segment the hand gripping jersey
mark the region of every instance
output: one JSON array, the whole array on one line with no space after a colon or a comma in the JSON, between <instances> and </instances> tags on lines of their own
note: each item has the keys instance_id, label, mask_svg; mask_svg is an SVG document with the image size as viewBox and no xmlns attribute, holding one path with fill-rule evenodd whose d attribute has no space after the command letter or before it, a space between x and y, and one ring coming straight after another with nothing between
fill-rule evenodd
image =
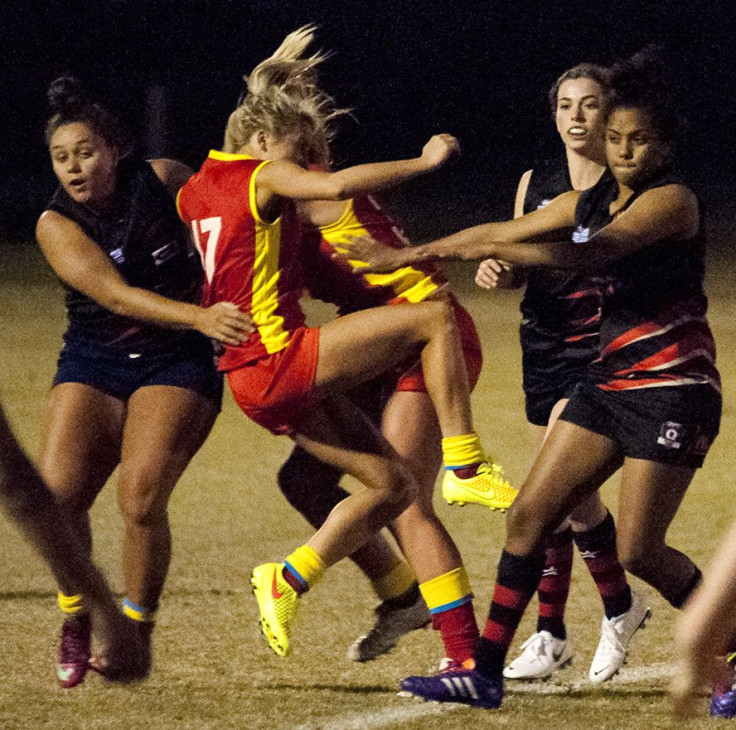
<instances>
[{"instance_id":1,"label":"hand gripping jersey","mask_svg":"<svg viewBox=\"0 0 736 730\"><path fill-rule=\"evenodd\" d=\"M665 239L619 259L606 268L610 279L604 291L603 311L600 330L600 355L591 367L590 374L595 384L603 390L622 391L645 388L706 385L720 392L720 379L715 363L715 344L706 318L707 300L703 290L705 240L702 224L694 237L684 240ZM610 205L617 195L616 181L607 177L582 194L576 211L577 235L588 238L611 221ZM670 172L663 172L628 199L625 209L644 193L657 187L683 183Z\"/></svg>"},{"instance_id":2,"label":"hand gripping jersey","mask_svg":"<svg viewBox=\"0 0 736 730\"><path fill-rule=\"evenodd\" d=\"M186 229L178 218L171 196L147 162L125 158L119 165L115 200L110 211L100 215L75 202L60 186L47 207L73 221L108 255L111 262L127 283L179 301L196 302L201 294L202 270ZM121 352L157 352L166 349L192 334L146 324L116 314L65 284L69 326L64 337L67 342L83 342Z\"/></svg>"},{"instance_id":3,"label":"hand gripping jersey","mask_svg":"<svg viewBox=\"0 0 736 730\"><path fill-rule=\"evenodd\" d=\"M551 369L573 367L579 373L597 356L597 339L602 298L600 277L547 269L531 268L527 275L527 283L521 306L523 318L521 329L521 341L524 354L545 359ZM564 157L545 162L533 171L524 202L524 214L546 206L556 197L573 189L569 176L567 162Z\"/></svg>"},{"instance_id":4,"label":"hand gripping jersey","mask_svg":"<svg viewBox=\"0 0 736 730\"><path fill-rule=\"evenodd\" d=\"M205 305L228 300L253 317L257 330L238 346L227 345L218 365L221 371L232 370L248 362L280 351L287 346L294 330L304 325L304 315L299 304L302 288L300 265L301 235L293 201L285 199L280 217L272 222L261 219L257 209L255 180L259 170L268 163L248 156L211 151L201 169L182 188L177 199L179 212L184 222L191 226L195 244L203 260L206 278Z\"/></svg>"},{"instance_id":5,"label":"hand gripping jersey","mask_svg":"<svg viewBox=\"0 0 736 730\"><path fill-rule=\"evenodd\" d=\"M350 258L350 242L362 236L370 236L386 246L401 248L408 246L408 242L392 220L371 196L363 195L347 201L342 216L332 224L320 228L318 234L310 232L305 242L303 255L305 284L313 297L336 304L341 314L378 306L410 302L419 302L447 287L447 280L435 266L405 267L383 274L360 274L360 260ZM346 271L345 266L334 262L331 258L334 251L347 255L352 271Z\"/></svg>"}]
</instances>

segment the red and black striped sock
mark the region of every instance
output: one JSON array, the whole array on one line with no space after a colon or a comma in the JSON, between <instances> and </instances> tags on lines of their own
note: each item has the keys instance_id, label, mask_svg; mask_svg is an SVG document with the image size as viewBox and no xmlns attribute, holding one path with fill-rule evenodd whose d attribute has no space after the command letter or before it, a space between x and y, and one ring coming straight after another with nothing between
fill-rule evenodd
<instances>
[{"instance_id":1,"label":"red and black striped sock","mask_svg":"<svg viewBox=\"0 0 736 730\"><path fill-rule=\"evenodd\" d=\"M564 616L571 583L571 574L573 562L573 538L572 531L569 527L562 531L554 534L548 538L545 552L545 560L542 577L538 587L539 609L537 628L538 632L547 631L559 639L566 639L566 630L564 620Z\"/></svg>"},{"instance_id":2,"label":"red and black striped sock","mask_svg":"<svg viewBox=\"0 0 736 730\"><path fill-rule=\"evenodd\" d=\"M477 670L485 676L496 676L502 672L507 652L521 618L539 583L544 563L544 555L516 556L504 550L499 561L497 578L489 614L479 642L475 657Z\"/></svg>"},{"instance_id":3,"label":"red and black striped sock","mask_svg":"<svg viewBox=\"0 0 736 730\"><path fill-rule=\"evenodd\" d=\"M592 529L584 532L574 532L574 540L596 585L604 605L605 616L609 619L624 613L631 608L631 590L628 584L625 572L617 557L615 524L610 511L601 523Z\"/></svg>"}]
</instances>

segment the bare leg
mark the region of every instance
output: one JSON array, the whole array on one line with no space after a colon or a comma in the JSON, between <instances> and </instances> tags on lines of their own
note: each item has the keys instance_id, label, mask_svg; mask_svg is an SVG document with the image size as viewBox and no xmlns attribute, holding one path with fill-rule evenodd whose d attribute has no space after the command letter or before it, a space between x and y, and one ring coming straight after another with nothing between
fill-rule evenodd
<instances>
[{"instance_id":1,"label":"bare leg","mask_svg":"<svg viewBox=\"0 0 736 730\"><path fill-rule=\"evenodd\" d=\"M418 496L412 503L394 522L395 531L403 552L409 560L420 582L424 582L462 566L462 559L452 539L434 511L433 502L434 486L441 463L440 439L441 435L434 408L427 394L419 392L397 392L392 396L384 415L383 432L387 439L402 457L406 459L418 485ZM411 424L411 428L406 427L407 422Z\"/></svg>"},{"instance_id":2,"label":"bare leg","mask_svg":"<svg viewBox=\"0 0 736 730\"><path fill-rule=\"evenodd\" d=\"M426 386L435 407L443 436L463 435L473 432L468 381L457 327L451 305L445 301L437 300L406 306L381 307L341 317L323 326L320 331L320 353L315 382L315 391L345 390L382 372L420 350Z\"/></svg>"},{"instance_id":3,"label":"bare leg","mask_svg":"<svg viewBox=\"0 0 736 730\"><path fill-rule=\"evenodd\" d=\"M403 511L415 496L415 482L408 468L362 412L341 395L325 399L299 425L295 441L317 458L358 479L368 488L351 495L335 507L325 522L308 544L328 566L349 555L362 545L378 530Z\"/></svg>"},{"instance_id":4,"label":"bare leg","mask_svg":"<svg viewBox=\"0 0 736 730\"><path fill-rule=\"evenodd\" d=\"M706 572L700 587L688 602L680 618L675 635L679 654L679 669L671 687L671 691L676 713L684 717L691 715L700 689L707 682L720 679L717 670L721 663L714 662L715 656L725 654L732 649L731 643L736 632L736 522L731 527Z\"/></svg>"},{"instance_id":5,"label":"bare leg","mask_svg":"<svg viewBox=\"0 0 736 730\"><path fill-rule=\"evenodd\" d=\"M92 563L86 551L71 530L68 519L17 443L11 432L3 414L0 409L0 501L4 510L19 527L24 535L48 564L57 582L76 594L84 594L94 630L98 638L108 679L115 681L127 681L144 678L148 670L143 649L131 627L125 622L101 573Z\"/></svg>"},{"instance_id":6,"label":"bare leg","mask_svg":"<svg viewBox=\"0 0 736 730\"><path fill-rule=\"evenodd\" d=\"M119 461L122 428L125 417L125 403L86 385L74 383L63 383L53 388L48 408L46 428L39 467L44 480L69 515L74 533L87 553L91 554L91 537L87 512ZM73 595L74 589L62 581L59 586L64 594Z\"/></svg>"},{"instance_id":7,"label":"bare leg","mask_svg":"<svg viewBox=\"0 0 736 730\"><path fill-rule=\"evenodd\" d=\"M188 389L169 386L152 386L138 389L128 401L128 414L123 435L122 454L118 488L118 501L124 522L123 562L126 596L139 606L154 609L157 605L170 564L171 544L167 507L171 493L184 470L209 434L217 414L217 408L211 401Z\"/></svg>"},{"instance_id":8,"label":"bare leg","mask_svg":"<svg viewBox=\"0 0 736 730\"><path fill-rule=\"evenodd\" d=\"M694 469L628 458L624 462L620 495L618 527L618 549L621 562L627 570L651 585L671 602L677 604L699 573L696 567L686 555L668 546L665 541L667 532L694 474Z\"/></svg>"},{"instance_id":9,"label":"bare leg","mask_svg":"<svg viewBox=\"0 0 736 730\"><path fill-rule=\"evenodd\" d=\"M568 422L558 420L545 442L535 462L508 515L506 549L510 553L521 556L530 555L542 549L544 538L553 531L564 517L602 485L621 465L621 455L615 443L609 439Z\"/></svg>"}]
</instances>

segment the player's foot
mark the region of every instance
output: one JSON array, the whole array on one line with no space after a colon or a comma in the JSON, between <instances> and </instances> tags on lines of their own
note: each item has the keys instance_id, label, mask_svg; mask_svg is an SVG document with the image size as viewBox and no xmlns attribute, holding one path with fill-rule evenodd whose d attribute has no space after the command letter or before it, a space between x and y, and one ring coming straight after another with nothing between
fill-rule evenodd
<instances>
[{"instance_id":1,"label":"player's foot","mask_svg":"<svg viewBox=\"0 0 736 730\"><path fill-rule=\"evenodd\" d=\"M710 716L730 719L736 717L736 672L733 661L728 661L723 669L722 677L714 685L711 698L710 709Z\"/></svg>"},{"instance_id":2,"label":"player's foot","mask_svg":"<svg viewBox=\"0 0 736 730\"><path fill-rule=\"evenodd\" d=\"M559 639L546 630L535 633L521 645L521 654L509 664L503 671L503 676L507 679L527 680L548 678L557 670L567 666L572 662L573 651L572 642L568 639Z\"/></svg>"},{"instance_id":3,"label":"player's foot","mask_svg":"<svg viewBox=\"0 0 736 730\"><path fill-rule=\"evenodd\" d=\"M480 465L475 476L464 479L459 478L453 470L445 470L442 486L442 496L450 504L457 504L462 506L468 503L473 503L488 507L493 510L504 512L510 507L519 492L503 478L503 471L501 467L488 460Z\"/></svg>"},{"instance_id":4,"label":"player's foot","mask_svg":"<svg viewBox=\"0 0 736 730\"><path fill-rule=\"evenodd\" d=\"M348 650L347 656L350 661L363 662L369 661L389 652L398 642L403 635L428 625L432 619L421 594L417 591L416 601L405 607L396 607L389 601L382 602L375 610L376 618L374 625L367 634L358 637Z\"/></svg>"},{"instance_id":5,"label":"player's foot","mask_svg":"<svg viewBox=\"0 0 736 730\"><path fill-rule=\"evenodd\" d=\"M290 651L290 627L297 610L299 601L298 593L283 579L283 571L284 565L280 563L267 563L258 566L252 571L251 582L260 612L260 623L262 631L268 642L271 649L279 656L287 656Z\"/></svg>"},{"instance_id":6,"label":"player's foot","mask_svg":"<svg viewBox=\"0 0 736 730\"><path fill-rule=\"evenodd\" d=\"M119 628L105 638L95 655L89 660L89 667L110 682L126 683L145 679L150 673L152 663L151 640L155 622L138 622L121 615Z\"/></svg>"},{"instance_id":7,"label":"player's foot","mask_svg":"<svg viewBox=\"0 0 736 730\"><path fill-rule=\"evenodd\" d=\"M646 622L651 617L651 610L640 595L632 591L632 604L630 609L625 613L610 619L603 617L601 627L601 638L589 670L589 678L592 682L599 683L606 681L615 675L626 661L628 645L631 639L637 630L644 627Z\"/></svg>"},{"instance_id":8,"label":"player's foot","mask_svg":"<svg viewBox=\"0 0 736 730\"><path fill-rule=\"evenodd\" d=\"M405 678L401 683L402 692L429 701L446 702L466 704L487 709L497 709L501 704L503 697L503 679L501 675L491 678L485 677L473 669L468 669L456 665L449 666L435 676L413 676Z\"/></svg>"},{"instance_id":9,"label":"player's foot","mask_svg":"<svg viewBox=\"0 0 736 730\"><path fill-rule=\"evenodd\" d=\"M67 616L62 625L59 662L57 666L57 679L62 688L72 688L82 683L88 670L91 650L91 623L88 614Z\"/></svg>"}]
</instances>

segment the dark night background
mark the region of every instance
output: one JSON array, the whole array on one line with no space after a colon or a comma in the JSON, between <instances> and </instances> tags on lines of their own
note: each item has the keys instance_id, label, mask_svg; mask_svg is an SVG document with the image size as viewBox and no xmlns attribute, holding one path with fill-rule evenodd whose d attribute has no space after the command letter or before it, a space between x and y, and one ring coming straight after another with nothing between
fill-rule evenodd
<instances>
[{"instance_id":1,"label":"dark night background","mask_svg":"<svg viewBox=\"0 0 736 730\"><path fill-rule=\"evenodd\" d=\"M353 108L356 120L343 120L335 155L339 164L417 155L429 135L444 130L460 137L464 156L443 171L393 192L390 201L419 240L474 222L509 217L517 178L537 160L560 150L546 101L546 90L563 69L585 60L608 63L653 42L665 44L671 56L673 77L691 125L680 155L708 208L717 239L725 246L736 210L731 193L735 186L736 5L733 1L575 0L402 1L266 0L142 0L4 0L0 6L0 66L4 90L0 116L2 180L0 184L0 230L5 240L31 239L33 222L55 185L42 139L46 87L60 73L72 71L128 122L149 154L177 157L197 168L209 148L220 145L224 124L242 89L241 75L274 51L286 33L309 21L319 25L317 46L335 53L322 70L323 85L344 106ZM165 135L151 133L145 119L152 88L162 89L166 102Z\"/></svg>"}]
</instances>

